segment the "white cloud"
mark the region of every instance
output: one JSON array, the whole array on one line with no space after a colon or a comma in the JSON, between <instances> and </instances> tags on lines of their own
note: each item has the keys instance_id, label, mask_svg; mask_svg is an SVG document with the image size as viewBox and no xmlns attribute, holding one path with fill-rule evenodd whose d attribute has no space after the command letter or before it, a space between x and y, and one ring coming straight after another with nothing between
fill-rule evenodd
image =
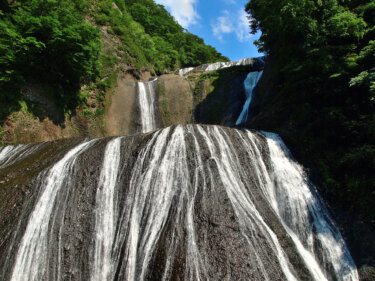
<instances>
[{"instance_id":1,"label":"white cloud","mask_svg":"<svg viewBox=\"0 0 375 281\"><path fill-rule=\"evenodd\" d=\"M225 10L223 12L224 15L217 18L217 20L213 23L211 25L214 35L220 40L223 40L223 34L228 34L234 32L234 26L231 20L230 14L229 11Z\"/></svg>"},{"instance_id":2,"label":"white cloud","mask_svg":"<svg viewBox=\"0 0 375 281\"><path fill-rule=\"evenodd\" d=\"M222 11L223 15L217 18L216 21L211 24L212 29L213 33L219 40L223 40L223 35L233 33L237 36L238 41L243 42L251 38L249 24L247 17L247 13L242 9L241 9L236 12L230 12L227 10Z\"/></svg>"},{"instance_id":3,"label":"white cloud","mask_svg":"<svg viewBox=\"0 0 375 281\"><path fill-rule=\"evenodd\" d=\"M246 41L247 40L251 37L249 24L248 15L243 9L242 9L238 11L238 15L237 20L238 18L237 25L236 34L239 41L242 42Z\"/></svg>"},{"instance_id":4,"label":"white cloud","mask_svg":"<svg viewBox=\"0 0 375 281\"><path fill-rule=\"evenodd\" d=\"M233 5L237 4L236 0L222 0L225 2L223 3L229 4L233 4Z\"/></svg>"},{"instance_id":5,"label":"white cloud","mask_svg":"<svg viewBox=\"0 0 375 281\"><path fill-rule=\"evenodd\" d=\"M196 24L199 17L198 13L195 8L195 6L198 1L199 0L156 0L157 3L166 6L170 11L173 17L185 28L192 24Z\"/></svg>"}]
</instances>

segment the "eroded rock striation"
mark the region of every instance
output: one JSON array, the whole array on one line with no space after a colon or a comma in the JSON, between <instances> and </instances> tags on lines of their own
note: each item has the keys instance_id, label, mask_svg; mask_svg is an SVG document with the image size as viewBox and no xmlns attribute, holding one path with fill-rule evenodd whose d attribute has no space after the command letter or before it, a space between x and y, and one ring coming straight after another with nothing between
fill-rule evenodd
<instances>
[{"instance_id":1,"label":"eroded rock striation","mask_svg":"<svg viewBox=\"0 0 375 281\"><path fill-rule=\"evenodd\" d=\"M217 126L188 125L170 127L151 133L125 137L94 139L77 139L34 145L2 148L0 152L0 256L0 280L49 280L358 280L356 268L342 239L315 190L278 136L270 133L231 129Z\"/></svg>"}]
</instances>

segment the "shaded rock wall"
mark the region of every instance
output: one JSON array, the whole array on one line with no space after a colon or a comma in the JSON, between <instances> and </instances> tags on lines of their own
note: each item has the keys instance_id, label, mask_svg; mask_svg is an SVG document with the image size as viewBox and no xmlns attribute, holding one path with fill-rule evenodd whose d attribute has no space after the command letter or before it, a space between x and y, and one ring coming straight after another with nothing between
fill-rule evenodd
<instances>
[{"instance_id":1,"label":"shaded rock wall","mask_svg":"<svg viewBox=\"0 0 375 281\"><path fill-rule=\"evenodd\" d=\"M228 69L220 70L205 74L201 74L198 82L195 88L196 106L194 110L194 119L196 123L211 124L218 124L228 126L233 126L241 112L246 96L243 83L248 73L252 69L246 68L233 67Z\"/></svg>"}]
</instances>

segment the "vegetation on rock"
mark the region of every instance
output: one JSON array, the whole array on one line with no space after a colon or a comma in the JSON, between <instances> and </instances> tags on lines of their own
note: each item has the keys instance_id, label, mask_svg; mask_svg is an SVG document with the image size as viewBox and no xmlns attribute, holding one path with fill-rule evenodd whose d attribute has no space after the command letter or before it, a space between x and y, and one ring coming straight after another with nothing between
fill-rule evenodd
<instances>
[{"instance_id":1,"label":"vegetation on rock","mask_svg":"<svg viewBox=\"0 0 375 281\"><path fill-rule=\"evenodd\" d=\"M84 17L81 11L87 11L87 5L83 0L79 1L50 1L33 0L29 1L18 1L11 5L9 12L1 11L0 30L0 83L2 100L17 99L15 92L19 85L31 81L56 85L60 86L59 96L66 104L69 97L66 89L75 90L83 83L93 80L98 72L98 60L100 49L100 35L98 29L84 21Z\"/></svg>"},{"instance_id":2,"label":"vegetation on rock","mask_svg":"<svg viewBox=\"0 0 375 281\"><path fill-rule=\"evenodd\" d=\"M31 0L9 1L3 0L0 4L0 93L1 123L10 113L20 109L19 101L28 100L21 93L22 87L41 83L46 90L42 94L57 104L63 115L81 114L84 118L100 118L104 113L106 94L115 85L119 71L132 71L147 70L159 74L171 71L181 67L228 60L212 47L205 44L202 39L184 30L173 18L162 5L155 4L153 0L132 1L125 0ZM34 107L33 113L38 117L38 110ZM94 102L88 103L89 98ZM78 105L80 109L76 111Z\"/></svg>"}]
</instances>

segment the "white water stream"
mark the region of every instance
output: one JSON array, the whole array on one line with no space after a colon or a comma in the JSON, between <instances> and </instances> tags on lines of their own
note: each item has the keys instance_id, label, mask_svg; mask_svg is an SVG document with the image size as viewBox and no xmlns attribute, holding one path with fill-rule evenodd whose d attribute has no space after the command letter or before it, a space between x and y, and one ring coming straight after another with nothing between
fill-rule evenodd
<instances>
[{"instance_id":1,"label":"white water stream","mask_svg":"<svg viewBox=\"0 0 375 281\"><path fill-rule=\"evenodd\" d=\"M242 59L237 61L219 62L212 63L201 65L197 67L190 67L181 69L176 72L179 76L184 76L195 70L200 71L213 71L227 68L237 66L241 66L252 65L256 59L259 63L263 64L266 62L265 61L264 57L259 57L257 58L250 58Z\"/></svg>"},{"instance_id":2,"label":"white water stream","mask_svg":"<svg viewBox=\"0 0 375 281\"><path fill-rule=\"evenodd\" d=\"M106 148L102 167L101 171L99 184L96 197L95 219L95 252L93 266L91 273L91 281L103 281L112 280L114 275L115 267L112 257L112 250L115 237L116 223L118 214L116 196L117 192L116 187L119 170L121 151L120 153L121 143L121 137L112 140L108 143Z\"/></svg>"},{"instance_id":3,"label":"white water stream","mask_svg":"<svg viewBox=\"0 0 375 281\"><path fill-rule=\"evenodd\" d=\"M73 148L58 162L50 169L48 173L43 179L41 185L39 198L31 214L17 253L16 259L11 278L12 281L35 281L46 280L48 271L49 259L49 232L51 223L53 224L55 203L58 194L61 190L72 178L76 159L81 154L95 142L94 140L83 143ZM60 276L57 276L56 280L60 280ZM59 248L54 250L59 252Z\"/></svg>"},{"instance_id":4,"label":"white water stream","mask_svg":"<svg viewBox=\"0 0 375 281\"><path fill-rule=\"evenodd\" d=\"M157 79L147 82L138 82L138 93L140 110L141 124L141 132L144 133L152 131L156 129L156 111L155 107L156 99L156 91Z\"/></svg>"},{"instance_id":5,"label":"white water stream","mask_svg":"<svg viewBox=\"0 0 375 281\"><path fill-rule=\"evenodd\" d=\"M316 280L326 280L327 272L332 266L338 279L343 281L358 280L358 274L353 261L338 230L334 225L321 199L314 188L309 182L302 168L292 159L289 151L279 136L272 133L264 132L270 152L271 163L273 170L270 176L271 181L264 189L268 199L280 218L286 230L293 240L300 254L304 259L306 264ZM323 266L319 266L318 261L323 261ZM317 251L317 247L321 247L322 251Z\"/></svg>"},{"instance_id":6,"label":"white water stream","mask_svg":"<svg viewBox=\"0 0 375 281\"><path fill-rule=\"evenodd\" d=\"M261 72L250 72L246 78L244 82L244 84L246 95L246 100L241 113L237 120L235 124L239 125L242 123L247 121L249 113L249 109L252 99L253 95L253 91L260 79L263 73L263 71L259 71Z\"/></svg>"},{"instance_id":7,"label":"white water stream","mask_svg":"<svg viewBox=\"0 0 375 281\"><path fill-rule=\"evenodd\" d=\"M108 141L104 150L99 179L97 183L93 209L93 233L86 234L93 242L93 249L86 259L84 254L79 263L69 264L77 273L85 263L89 269L89 276L77 275L75 280L107 281L114 280L149 280L151 272L159 272L159 280L234 280L235 276L251 280L282 280L295 281L300 280L301 274L309 274L309 280L358 281L358 272L340 234L332 222L323 203L301 168L293 159L281 139L275 134L262 132L263 137L257 133L213 126L188 125L160 130L151 135L139 145L134 159L128 158L121 147L134 139L128 138L115 138ZM65 258L60 243L50 245L51 235L60 235L65 226L57 211L66 209L56 207L62 197L58 195L80 187L80 183L75 181L75 170L77 158L85 154L95 141L88 141L73 148L46 172L40 175L40 189L37 201L28 219L27 226L16 253L10 281L22 281L65 280L62 274ZM306 267L305 271L293 262L297 258ZM58 269L51 274L50 267ZM69 238L65 237L63 242L68 243Z\"/></svg>"},{"instance_id":8,"label":"white water stream","mask_svg":"<svg viewBox=\"0 0 375 281\"><path fill-rule=\"evenodd\" d=\"M0 148L0 168L4 168L15 163L15 162L20 161L29 155L37 151L43 144L29 144L23 145L25 144L21 144L15 146L11 145Z\"/></svg>"}]
</instances>

